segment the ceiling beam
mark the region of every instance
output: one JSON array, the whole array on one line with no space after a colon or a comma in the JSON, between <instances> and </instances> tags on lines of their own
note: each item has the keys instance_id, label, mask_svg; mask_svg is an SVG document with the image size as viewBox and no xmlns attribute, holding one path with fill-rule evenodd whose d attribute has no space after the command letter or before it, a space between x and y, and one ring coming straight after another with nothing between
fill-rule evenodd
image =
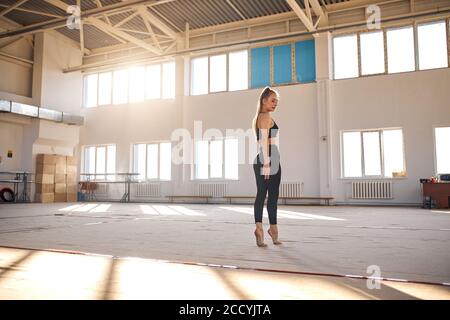
<instances>
[{"instance_id":1,"label":"ceiling beam","mask_svg":"<svg viewBox=\"0 0 450 320\"><path fill-rule=\"evenodd\" d=\"M9 12L13 11L15 9L23 4L29 0L22 0L20 1L19 1L15 4L7 8L0 12L0 17L3 16Z\"/></svg>"},{"instance_id":2,"label":"ceiling beam","mask_svg":"<svg viewBox=\"0 0 450 320\"><path fill-rule=\"evenodd\" d=\"M319 26L323 27L324 26L328 25L328 18L327 14L322 8L318 1L319 0L309 0L309 2L316 16L320 19Z\"/></svg>"},{"instance_id":3,"label":"ceiling beam","mask_svg":"<svg viewBox=\"0 0 450 320\"><path fill-rule=\"evenodd\" d=\"M147 43L146 42L134 37L127 33L105 23L98 19L93 17L90 17L85 20L90 23L96 27L101 30L105 30L115 35L139 46L147 50L157 54L159 55L163 53L161 49L159 49L152 45Z\"/></svg>"},{"instance_id":4,"label":"ceiling beam","mask_svg":"<svg viewBox=\"0 0 450 320\"><path fill-rule=\"evenodd\" d=\"M179 40L180 36L174 31L170 28L162 21L155 15L148 10L146 6L139 6L137 10L143 18L143 19L148 21L150 22L164 33L174 39Z\"/></svg>"},{"instance_id":5,"label":"ceiling beam","mask_svg":"<svg viewBox=\"0 0 450 320\"><path fill-rule=\"evenodd\" d=\"M306 27L308 31L315 31L316 29L313 23L309 18L303 11L301 7L299 6L295 0L286 0L287 3L296 14Z\"/></svg>"},{"instance_id":6,"label":"ceiling beam","mask_svg":"<svg viewBox=\"0 0 450 320\"><path fill-rule=\"evenodd\" d=\"M83 57L85 53L84 35L83 22L81 18L80 21L80 48L82 55ZM77 0L76 2L78 7L81 8L81 0Z\"/></svg>"},{"instance_id":7,"label":"ceiling beam","mask_svg":"<svg viewBox=\"0 0 450 320\"><path fill-rule=\"evenodd\" d=\"M150 34L154 44L160 49L161 49L161 47L157 38L156 37L152 27L151 26L146 15L144 11L146 11L148 10L144 7L139 7L138 10L148 31Z\"/></svg>"},{"instance_id":8,"label":"ceiling beam","mask_svg":"<svg viewBox=\"0 0 450 320\"><path fill-rule=\"evenodd\" d=\"M43 16L46 16L54 18L61 18L62 16L49 13L45 13L45 12L38 11L22 8L18 7L20 8L15 8L14 11L24 12L31 13ZM0 3L0 7L8 8L8 6L1 4Z\"/></svg>"},{"instance_id":9,"label":"ceiling beam","mask_svg":"<svg viewBox=\"0 0 450 320\"><path fill-rule=\"evenodd\" d=\"M240 16L242 20L247 20L247 19L236 7L230 0L226 0L226 1L231 8Z\"/></svg>"}]
</instances>

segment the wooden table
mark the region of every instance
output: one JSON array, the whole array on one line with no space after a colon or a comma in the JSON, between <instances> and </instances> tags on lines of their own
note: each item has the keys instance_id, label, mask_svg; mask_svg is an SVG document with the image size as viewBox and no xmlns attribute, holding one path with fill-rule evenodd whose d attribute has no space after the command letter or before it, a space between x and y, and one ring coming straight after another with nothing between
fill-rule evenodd
<instances>
[{"instance_id":1,"label":"wooden table","mask_svg":"<svg viewBox=\"0 0 450 320\"><path fill-rule=\"evenodd\" d=\"M429 196L431 199L436 201L436 208L441 209L448 209L450 201L450 182L442 182L432 183L425 182L423 185L423 197Z\"/></svg>"}]
</instances>

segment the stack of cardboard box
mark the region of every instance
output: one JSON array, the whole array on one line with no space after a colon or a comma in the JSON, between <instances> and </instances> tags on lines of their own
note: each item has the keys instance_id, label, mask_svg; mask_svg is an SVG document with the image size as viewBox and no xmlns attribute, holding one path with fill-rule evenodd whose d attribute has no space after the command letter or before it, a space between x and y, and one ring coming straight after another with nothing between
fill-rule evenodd
<instances>
[{"instance_id":1,"label":"stack of cardboard box","mask_svg":"<svg viewBox=\"0 0 450 320\"><path fill-rule=\"evenodd\" d=\"M56 202L73 202L77 200L76 163L76 158L69 156L38 154L36 162L36 201L41 203Z\"/></svg>"}]
</instances>

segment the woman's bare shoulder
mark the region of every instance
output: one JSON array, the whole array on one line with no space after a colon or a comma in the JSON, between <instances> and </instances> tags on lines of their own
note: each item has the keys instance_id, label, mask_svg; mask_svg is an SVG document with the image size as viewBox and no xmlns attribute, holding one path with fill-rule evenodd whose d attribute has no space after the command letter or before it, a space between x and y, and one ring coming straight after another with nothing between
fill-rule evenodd
<instances>
[{"instance_id":1,"label":"woman's bare shoulder","mask_svg":"<svg viewBox=\"0 0 450 320\"><path fill-rule=\"evenodd\" d=\"M260 128L270 128L271 124L271 120L272 121L269 113L260 113L258 119L257 126Z\"/></svg>"}]
</instances>

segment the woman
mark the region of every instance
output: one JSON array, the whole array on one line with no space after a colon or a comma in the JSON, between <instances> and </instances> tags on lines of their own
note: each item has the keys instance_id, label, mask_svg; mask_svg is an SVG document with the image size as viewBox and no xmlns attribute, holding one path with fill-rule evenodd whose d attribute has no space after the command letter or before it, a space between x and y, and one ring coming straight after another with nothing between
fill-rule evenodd
<instances>
[{"instance_id":1,"label":"woman","mask_svg":"<svg viewBox=\"0 0 450 320\"><path fill-rule=\"evenodd\" d=\"M267 191L268 192L267 211L268 211L270 227L268 232L271 237L274 244L279 246L282 242L278 240L277 215L277 204L279 192L279 187L281 179L281 173L280 156L276 140L278 133L278 127L271 117L271 112L274 112L277 106L279 96L277 92L269 87L266 87L260 95L257 107L257 111L252 126L255 131L256 137L258 144L258 153L253 164L257 187L257 193L254 205L254 215L256 227L255 234L257 246L262 247L268 246L264 242L264 233L262 225L263 209Z\"/></svg>"}]
</instances>

